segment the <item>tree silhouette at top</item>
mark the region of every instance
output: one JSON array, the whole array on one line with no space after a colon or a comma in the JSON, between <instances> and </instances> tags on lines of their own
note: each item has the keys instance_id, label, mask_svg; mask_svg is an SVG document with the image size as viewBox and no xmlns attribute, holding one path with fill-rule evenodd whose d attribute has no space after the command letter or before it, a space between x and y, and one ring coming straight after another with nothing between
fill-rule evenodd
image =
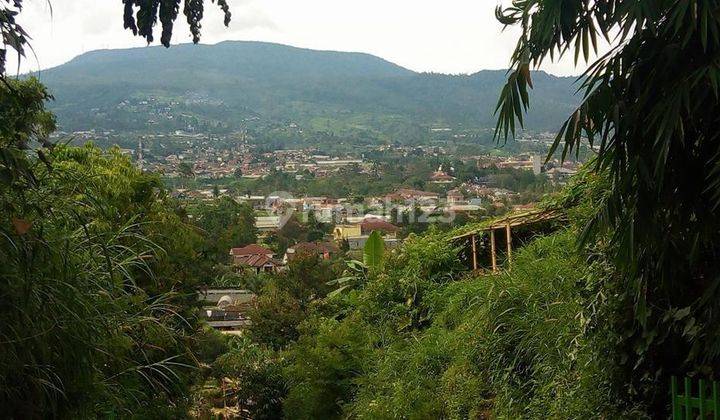
<instances>
[{"instance_id":1,"label":"tree silhouette at top","mask_svg":"<svg viewBox=\"0 0 720 420\"><path fill-rule=\"evenodd\" d=\"M228 26L231 19L231 14L227 0L122 0L124 28L130 30L134 35L144 37L150 44L156 39L154 30L159 22L161 30L160 42L166 47L170 46L174 25L181 11L193 37L193 43L199 43L201 35L201 24L204 17L205 7L207 3L217 4L224 16L224 25ZM19 59L24 58L31 37L16 20L17 16L22 12L24 0L0 0L0 78L6 73L6 54L8 49L12 49L17 52ZM48 0L48 5L52 5L52 1Z\"/></svg>"}]
</instances>

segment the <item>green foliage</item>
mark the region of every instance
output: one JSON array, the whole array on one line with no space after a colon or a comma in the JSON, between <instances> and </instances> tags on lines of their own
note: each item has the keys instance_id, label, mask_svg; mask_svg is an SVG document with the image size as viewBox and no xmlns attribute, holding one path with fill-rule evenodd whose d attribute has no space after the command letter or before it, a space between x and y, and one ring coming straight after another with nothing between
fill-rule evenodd
<instances>
[{"instance_id":1,"label":"green foliage","mask_svg":"<svg viewBox=\"0 0 720 420\"><path fill-rule=\"evenodd\" d=\"M574 246L575 233L568 231L537 240L518 252L512 272L451 282L442 281L448 262L434 253L432 237L411 240L407 256L396 259L392 256L383 274L371 280L364 290L344 295L345 309L340 317L312 316L301 327L302 336L285 352L288 362L284 373L290 390L285 403L285 413L302 418L337 418L347 416L357 418L548 418L617 417L631 412L639 416L620 387L614 346L616 337L607 322L616 303L607 298L608 265L600 259L589 266ZM413 277L417 273L409 300L401 292Z\"/></svg>"},{"instance_id":2,"label":"green foliage","mask_svg":"<svg viewBox=\"0 0 720 420\"><path fill-rule=\"evenodd\" d=\"M375 354L382 354L386 347L426 325L428 318L428 292L450 280L460 267L453 249L448 247L441 235L422 238L411 237L396 253L389 254L383 271L366 284L365 288L335 295L321 302L312 316L300 326L301 336L285 353L288 363L285 377L291 389L285 403L285 412L304 418L337 418L343 413L346 405L352 402L362 375L375 363Z\"/></svg>"},{"instance_id":3,"label":"green foliage","mask_svg":"<svg viewBox=\"0 0 720 420\"><path fill-rule=\"evenodd\" d=\"M22 83L12 80L3 81L4 85L0 85L0 121L4 122L0 126L0 138L4 142L3 146L7 146L11 143L18 148L27 148L33 142L45 143L48 135L55 130L56 123L54 115L45 109L44 103L52 98L46 88L35 78L31 78L27 81Z\"/></svg>"},{"instance_id":4,"label":"green foliage","mask_svg":"<svg viewBox=\"0 0 720 420\"><path fill-rule=\"evenodd\" d=\"M229 384L230 401L225 401L226 404L238 407L241 412L247 410L248 418L259 419L279 419L282 412L282 400L286 391L283 380L281 366L276 359L276 354L253 343L246 338L238 337L231 337L229 344L229 351L217 358L213 365L213 375L218 382L228 378L232 378Z\"/></svg>"},{"instance_id":5,"label":"green foliage","mask_svg":"<svg viewBox=\"0 0 720 420\"><path fill-rule=\"evenodd\" d=\"M346 263L346 267L343 272L341 277L332 280L327 282L326 285L331 286L337 286L332 292L328 293L328 297L334 296L345 291L348 291L360 286L364 286L368 278L368 266L359 261L353 260L348 260Z\"/></svg>"},{"instance_id":6,"label":"green foliage","mask_svg":"<svg viewBox=\"0 0 720 420\"><path fill-rule=\"evenodd\" d=\"M175 22L178 16L180 9L181 0L153 0L149 1L139 0L123 0L124 8L124 28L132 31L134 35L138 35L146 39L148 43L152 43L154 39L153 30L159 19L162 29L161 42L165 47L169 47ZM199 0L191 1L187 0L183 2L183 12L193 38L193 42L197 44L200 40L200 30L204 12L205 0ZM225 27L229 25L231 17L229 6L226 0L217 0L218 5L224 14L224 21Z\"/></svg>"},{"instance_id":7,"label":"green foliage","mask_svg":"<svg viewBox=\"0 0 720 420\"><path fill-rule=\"evenodd\" d=\"M298 254L277 277L276 282L279 288L287 291L305 307L312 301L324 297L328 290L326 283L335 277L337 271L333 261L323 259L316 255L312 254Z\"/></svg>"},{"instance_id":8,"label":"green foliage","mask_svg":"<svg viewBox=\"0 0 720 420\"><path fill-rule=\"evenodd\" d=\"M336 276L336 271L331 262L320 259L315 255L302 255L298 255L288 264L287 268L263 287L257 301L256 306L250 314L252 322L249 333L256 342L278 349L297 339L299 334L297 328L300 323L307 317L312 302L322 298L329 290L327 283Z\"/></svg>"},{"instance_id":9,"label":"green foliage","mask_svg":"<svg viewBox=\"0 0 720 420\"><path fill-rule=\"evenodd\" d=\"M251 292L259 293L265 285L271 280L272 276L270 273L262 272L258 273L254 268L240 269L236 266L219 264L212 269L216 274L215 278L210 282L209 286L220 287L225 287L238 288L253 291Z\"/></svg>"},{"instance_id":10,"label":"green foliage","mask_svg":"<svg viewBox=\"0 0 720 420\"><path fill-rule=\"evenodd\" d=\"M384 241L379 231L373 231L369 236L363 250L363 262L370 270L377 270L381 268L384 251Z\"/></svg>"},{"instance_id":11,"label":"green foliage","mask_svg":"<svg viewBox=\"0 0 720 420\"><path fill-rule=\"evenodd\" d=\"M116 150L106 154L91 145L81 148L56 146L52 149L37 149L39 159L32 158L18 146L32 147L32 139L41 143L50 118L43 108L43 88L33 80L0 86L1 103L28 108L3 110L4 115L10 115L13 128L0 132L0 173L8 175L0 178L0 279L0 336L2 343L0 358L0 405L9 417L104 417L110 415L133 415L177 416L186 402L184 398L193 361L187 343L193 328L191 292L197 280L192 245L197 238L156 178L142 173ZM21 91L22 102L7 101L5 97ZM31 97L37 102L24 104Z\"/></svg>"},{"instance_id":12,"label":"green foliage","mask_svg":"<svg viewBox=\"0 0 720 420\"><path fill-rule=\"evenodd\" d=\"M25 57L25 49L28 43L29 36L17 21L16 18L22 8L23 0L3 0L0 4L0 79L2 79L6 70L6 53L9 48L15 49L19 57Z\"/></svg>"},{"instance_id":13,"label":"green foliage","mask_svg":"<svg viewBox=\"0 0 720 420\"><path fill-rule=\"evenodd\" d=\"M204 274L202 267L195 262L201 239L189 223L184 213L168 195L157 176L143 173L135 168L128 157L121 155L118 150L112 150L107 154L89 144L81 148L56 146L48 156L52 161L52 176L46 181L56 194L64 195L69 198L66 204L91 232L95 229L108 229L121 231L125 226L136 225L138 231L163 253L162 258L148 261L149 272L141 271L134 274L135 284L149 292L173 290L185 292L193 292L198 279ZM95 207L87 206L73 207L86 200L97 203Z\"/></svg>"},{"instance_id":14,"label":"green foliage","mask_svg":"<svg viewBox=\"0 0 720 420\"><path fill-rule=\"evenodd\" d=\"M187 177L192 177L194 174L193 164L189 162L183 161L178 166L178 171L182 176Z\"/></svg>"},{"instance_id":15,"label":"green foliage","mask_svg":"<svg viewBox=\"0 0 720 420\"><path fill-rule=\"evenodd\" d=\"M371 349L368 332L359 324L348 321L339 322L333 319L314 318L302 325L302 335L298 341L286 355L287 359L284 374L289 388L289 392L284 402L284 413L287 418L308 419L322 418L327 419L340 418L345 404L349 403L355 388L355 378L362 372Z\"/></svg>"},{"instance_id":16,"label":"green foliage","mask_svg":"<svg viewBox=\"0 0 720 420\"><path fill-rule=\"evenodd\" d=\"M720 49L720 23L715 12L720 5L716 0L630 2L614 1L520 1L497 13L503 24L522 26L523 33L513 56L514 68L500 102L499 135L514 132L514 119L522 120L521 106L527 107L528 68L567 50L588 61L592 52L597 51L597 38L613 38L609 52L593 62L581 79L582 102L562 126L553 148L563 145L563 156L577 151L584 139L599 150L594 168L609 176L610 193L599 202L582 239L586 242L602 238L621 272L625 303L633 308L633 317L622 326L628 358L628 377L645 400L653 401L660 416L667 398L654 387L659 377L663 383L668 374L702 370L716 375L720 352L717 283L720 273L716 236L720 228L719 206L720 188L720 150L716 139L718 128L718 67L714 59ZM689 311L687 316L677 317L676 313Z\"/></svg>"},{"instance_id":17,"label":"green foliage","mask_svg":"<svg viewBox=\"0 0 720 420\"><path fill-rule=\"evenodd\" d=\"M207 260L216 264L228 262L230 249L234 247L241 247L256 242L257 236L253 207L246 203L239 203L228 197L219 197L208 203L202 202L191 212L195 217L195 222L200 228L205 239L204 253Z\"/></svg>"},{"instance_id":18,"label":"green foliage","mask_svg":"<svg viewBox=\"0 0 720 420\"><path fill-rule=\"evenodd\" d=\"M220 332L208 326L203 326L193 337L193 353L201 363L209 364L215 361L220 356L228 352L230 348L228 344L228 337Z\"/></svg>"},{"instance_id":19,"label":"green foliage","mask_svg":"<svg viewBox=\"0 0 720 420\"><path fill-rule=\"evenodd\" d=\"M574 248L574 235L569 231L537 240L518 253L512 272L492 278L479 278L470 290L466 290L455 296L441 317L441 323L461 331L479 330L485 333L466 338L475 342L471 359L489 373L489 388L494 395L494 410L496 416L532 418L553 417L583 418L596 416L617 417L624 401L620 396L621 387L613 378L617 368L611 356L614 343L607 332L608 309L603 282L608 276L600 261L597 266L588 266ZM474 309L464 316L460 314L468 309L464 305L477 298L470 306Z\"/></svg>"},{"instance_id":20,"label":"green foliage","mask_svg":"<svg viewBox=\"0 0 720 420\"><path fill-rule=\"evenodd\" d=\"M270 283L262 289L261 294L257 297L256 307L251 311L250 316L252 323L249 331L252 338L257 342L276 349L282 348L290 342L298 338L297 326L305 319L306 315L299 302L288 291L281 288L275 283Z\"/></svg>"}]
</instances>

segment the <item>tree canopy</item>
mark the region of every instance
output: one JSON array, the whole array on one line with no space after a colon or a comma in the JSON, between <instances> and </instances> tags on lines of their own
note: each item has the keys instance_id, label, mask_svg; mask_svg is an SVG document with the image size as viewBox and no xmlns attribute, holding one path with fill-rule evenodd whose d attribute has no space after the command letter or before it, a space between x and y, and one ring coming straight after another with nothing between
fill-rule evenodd
<instances>
[{"instance_id":1,"label":"tree canopy","mask_svg":"<svg viewBox=\"0 0 720 420\"><path fill-rule=\"evenodd\" d=\"M142 417L146 409L158 414L156 405L168 407L167 414L183 405L190 367L196 364L188 338L194 328L194 288L202 273L194 260L199 237L165 191L156 175L144 174L116 149L105 153L91 144L79 148L63 145L37 148L42 157L34 157L21 149L39 125L47 128L48 117L43 107L44 92L37 80L18 81L11 79L0 85L0 103L11 105L1 111L12 123L0 130L0 322L0 401L4 414L13 417L99 417L128 412ZM26 99L17 104L7 98L18 96Z\"/></svg>"},{"instance_id":2,"label":"tree canopy","mask_svg":"<svg viewBox=\"0 0 720 420\"><path fill-rule=\"evenodd\" d=\"M169 48L175 23L179 15L181 6L183 14L190 29L194 43L199 43L201 35L201 24L204 17L205 7L207 0L123 0L123 20L124 28L130 30L134 35L144 37L149 44L155 41L154 29L159 21L161 28L160 43ZM0 0L0 77L5 74L7 53L8 48L15 50L19 59L25 56L31 37L17 21L17 17L22 10L24 0ZM229 27L231 14L227 0L209 0L212 4L217 4L224 16L224 24ZM53 3L47 0L49 5Z\"/></svg>"},{"instance_id":3,"label":"tree canopy","mask_svg":"<svg viewBox=\"0 0 720 420\"><path fill-rule=\"evenodd\" d=\"M179 14L181 2L183 6L182 10L193 37L193 43L199 43L201 32L201 22L204 16L204 7L207 0L123 0L124 8L124 28L132 31L134 35L142 36L149 43L154 42L154 27L159 21L161 25L161 42L164 46L169 47L173 31L174 24ZM229 6L226 0L209 0L213 3L217 3L224 15L224 25L229 26L231 16Z\"/></svg>"},{"instance_id":4,"label":"tree canopy","mask_svg":"<svg viewBox=\"0 0 720 420\"><path fill-rule=\"evenodd\" d=\"M598 151L593 167L608 177L609 189L586 228L582 240L608 238L608 250L623 273L628 300L634 303L635 326L629 326L629 345L641 355L635 367L645 366L656 374L676 367L683 358L688 366L714 365L720 352L720 338L714 331L718 321L717 283L720 279L717 235L720 230L720 144L718 140L720 93L720 21L717 17L720 2L713 0L672 1L668 0L636 1L610 0L585 1L515 0L507 7L497 8L497 17L503 24L520 26L522 32L512 57L512 67L497 107L499 115L496 136L505 137L515 133L516 123L522 126L524 111L529 105L528 87L533 86L529 71L546 60L570 54L589 63L602 38L611 45L608 52L593 61L579 80L583 101L561 127L552 150L562 146L564 156L575 151L585 140ZM673 316L681 309L690 316Z\"/></svg>"}]
</instances>

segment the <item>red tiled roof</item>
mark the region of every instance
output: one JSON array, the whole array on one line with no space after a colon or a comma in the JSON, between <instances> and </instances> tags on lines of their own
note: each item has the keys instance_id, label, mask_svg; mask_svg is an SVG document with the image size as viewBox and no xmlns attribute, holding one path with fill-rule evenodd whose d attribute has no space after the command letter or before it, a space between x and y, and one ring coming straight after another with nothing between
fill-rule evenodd
<instances>
[{"instance_id":1,"label":"red tiled roof","mask_svg":"<svg viewBox=\"0 0 720 420\"><path fill-rule=\"evenodd\" d=\"M438 171L439 172L435 172L431 175L431 179L436 180L454 180L455 178L451 176L444 172Z\"/></svg>"},{"instance_id":2,"label":"red tiled roof","mask_svg":"<svg viewBox=\"0 0 720 420\"><path fill-rule=\"evenodd\" d=\"M255 255L272 255L274 254L272 250L266 248L256 244L251 244L244 247L234 248L230 249L230 255L236 256Z\"/></svg>"},{"instance_id":3,"label":"red tiled roof","mask_svg":"<svg viewBox=\"0 0 720 420\"><path fill-rule=\"evenodd\" d=\"M361 231L364 233L368 233L375 230L387 232L394 232L400 229L398 227L384 220L376 218L369 218L361 222Z\"/></svg>"},{"instance_id":4,"label":"red tiled roof","mask_svg":"<svg viewBox=\"0 0 720 420\"><path fill-rule=\"evenodd\" d=\"M268 264L275 265L280 265L273 259L266 256L268 255L245 255L241 256L236 256L234 260L235 264L243 265L247 266L256 267L263 267Z\"/></svg>"}]
</instances>

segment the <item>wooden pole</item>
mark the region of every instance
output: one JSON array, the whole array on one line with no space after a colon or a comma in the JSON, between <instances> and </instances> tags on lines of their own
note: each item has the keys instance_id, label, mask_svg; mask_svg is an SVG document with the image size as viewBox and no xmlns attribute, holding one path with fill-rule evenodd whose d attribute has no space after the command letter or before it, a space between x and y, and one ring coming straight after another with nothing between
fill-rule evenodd
<instances>
[{"instance_id":1,"label":"wooden pole","mask_svg":"<svg viewBox=\"0 0 720 420\"><path fill-rule=\"evenodd\" d=\"M495 272L497 271L497 266L496 249L495 234L495 230L491 228L490 232L491 252L492 269L494 273Z\"/></svg>"},{"instance_id":2,"label":"wooden pole","mask_svg":"<svg viewBox=\"0 0 720 420\"><path fill-rule=\"evenodd\" d=\"M511 232L511 227L509 221L506 225L506 229L507 249L508 269L512 268L511 267L512 261L512 248L511 241L512 243Z\"/></svg>"},{"instance_id":3,"label":"wooden pole","mask_svg":"<svg viewBox=\"0 0 720 420\"><path fill-rule=\"evenodd\" d=\"M472 250L473 270L477 270L477 260L476 241L476 236L472 234L471 240L472 238Z\"/></svg>"}]
</instances>

